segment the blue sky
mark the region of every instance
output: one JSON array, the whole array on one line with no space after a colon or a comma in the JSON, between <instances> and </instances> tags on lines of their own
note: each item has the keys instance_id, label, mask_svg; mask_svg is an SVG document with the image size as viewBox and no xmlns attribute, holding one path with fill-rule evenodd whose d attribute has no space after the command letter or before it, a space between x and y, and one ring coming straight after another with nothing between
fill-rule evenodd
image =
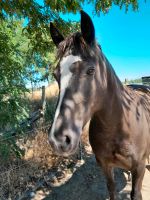
<instances>
[{"instance_id":1,"label":"blue sky","mask_svg":"<svg viewBox=\"0 0 150 200\"><path fill-rule=\"evenodd\" d=\"M92 14L93 6L88 4L83 6L84 11L86 11L91 17L95 26L96 33L96 37L98 41L101 45L104 53L109 60L116 72L120 79L124 80L125 78L132 79L138 78L142 76L146 76L150 75L150 1L145 2L144 0L140 0L139 9L137 12L133 12L131 8L126 14L124 9L120 10L116 5L112 7L107 14L101 13L99 17ZM70 14L61 15L64 19L68 20L79 21L80 19L80 15L78 12L76 15ZM42 0L37 0L38 2L42 2Z\"/></svg>"}]
</instances>

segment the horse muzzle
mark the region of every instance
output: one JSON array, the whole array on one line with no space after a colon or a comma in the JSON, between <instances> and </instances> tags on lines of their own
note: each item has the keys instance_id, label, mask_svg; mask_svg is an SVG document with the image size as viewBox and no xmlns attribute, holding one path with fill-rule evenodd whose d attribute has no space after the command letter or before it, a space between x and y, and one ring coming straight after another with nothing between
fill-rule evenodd
<instances>
[{"instance_id":1,"label":"horse muzzle","mask_svg":"<svg viewBox=\"0 0 150 200\"><path fill-rule=\"evenodd\" d=\"M73 134L69 133L71 134L63 134L55 135L55 133L52 137L52 135L49 135L49 142L56 155L62 156L66 157L75 153L79 145L80 136L79 138L78 138L76 133L71 133Z\"/></svg>"}]
</instances>

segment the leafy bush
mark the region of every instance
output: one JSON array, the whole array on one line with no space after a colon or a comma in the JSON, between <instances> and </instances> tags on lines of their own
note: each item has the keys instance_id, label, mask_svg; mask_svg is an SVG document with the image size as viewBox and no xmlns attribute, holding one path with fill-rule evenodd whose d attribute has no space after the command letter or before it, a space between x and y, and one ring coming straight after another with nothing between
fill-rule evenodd
<instances>
[{"instance_id":1,"label":"leafy bush","mask_svg":"<svg viewBox=\"0 0 150 200\"><path fill-rule=\"evenodd\" d=\"M0 140L4 141L0 143L0 155L7 158L11 154L15 154L19 156L21 151L16 144L15 138L10 138L11 134L11 129L18 128L21 121L28 116L28 107L24 98L24 94L28 91L26 87L26 83L24 78L26 74L25 63L25 57L27 53L27 48L28 42L25 37L22 33L21 28L23 22L16 20L12 20L8 19L8 21L0 20L0 129L1 135Z\"/></svg>"},{"instance_id":2,"label":"leafy bush","mask_svg":"<svg viewBox=\"0 0 150 200\"><path fill-rule=\"evenodd\" d=\"M0 106L0 128L4 130L5 128L7 129L12 125L16 127L19 121L23 119L23 118L27 116L27 113L23 98L24 93L27 91L24 78L25 73L24 62L25 64L24 57L26 53L25 47L22 46L23 43L25 38L23 36L20 31L16 31L16 28L19 28L21 25L21 23L17 21L13 22L9 19L8 22L1 20L0 31L0 66Z\"/></svg>"}]
</instances>

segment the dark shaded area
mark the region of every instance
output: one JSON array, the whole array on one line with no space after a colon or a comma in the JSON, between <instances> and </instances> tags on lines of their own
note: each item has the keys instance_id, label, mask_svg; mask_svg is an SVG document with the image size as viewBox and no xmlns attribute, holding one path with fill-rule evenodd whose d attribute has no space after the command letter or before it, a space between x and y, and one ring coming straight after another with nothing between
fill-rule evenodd
<instances>
[{"instance_id":1,"label":"dark shaded area","mask_svg":"<svg viewBox=\"0 0 150 200\"><path fill-rule=\"evenodd\" d=\"M142 77L142 83L145 85L149 85L150 87L150 76L144 76L146 77Z\"/></svg>"},{"instance_id":2,"label":"dark shaded area","mask_svg":"<svg viewBox=\"0 0 150 200\"><path fill-rule=\"evenodd\" d=\"M133 84L129 84L131 85L126 85L129 87L135 90L141 91L146 93L149 92L150 92L150 86L145 85Z\"/></svg>"},{"instance_id":3,"label":"dark shaded area","mask_svg":"<svg viewBox=\"0 0 150 200\"><path fill-rule=\"evenodd\" d=\"M69 181L62 185L58 187L52 187L51 190L51 194L47 196L44 200L61 200L59 199L66 200L92 200L90 199L97 200L105 200L109 197L105 178L102 171L98 165L96 164L95 157L91 156L87 158L84 164L76 170L76 171L73 175L69 180ZM122 169L116 169L115 172L115 180L117 191L118 192L122 190L126 186L127 182ZM126 192L119 194L118 199L122 200L124 199L128 200L130 195Z\"/></svg>"}]
</instances>

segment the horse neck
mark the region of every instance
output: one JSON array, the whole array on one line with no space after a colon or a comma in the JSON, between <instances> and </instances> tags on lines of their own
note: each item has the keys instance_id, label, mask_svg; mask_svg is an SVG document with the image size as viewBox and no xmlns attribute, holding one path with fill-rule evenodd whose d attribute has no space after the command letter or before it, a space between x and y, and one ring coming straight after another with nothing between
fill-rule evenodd
<instances>
[{"instance_id":1,"label":"horse neck","mask_svg":"<svg viewBox=\"0 0 150 200\"><path fill-rule=\"evenodd\" d=\"M115 73L111 65L105 56L102 53L102 59L99 64L100 68L100 76L104 78L101 79L102 82L99 84L103 84L104 90L104 99L100 109L96 114L99 119L104 121L108 124L110 121L114 123L114 124L119 122L118 121L121 117L122 112L122 108L121 95L123 90L123 86L121 82ZM103 72L103 76L102 74Z\"/></svg>"}]
</instances>

